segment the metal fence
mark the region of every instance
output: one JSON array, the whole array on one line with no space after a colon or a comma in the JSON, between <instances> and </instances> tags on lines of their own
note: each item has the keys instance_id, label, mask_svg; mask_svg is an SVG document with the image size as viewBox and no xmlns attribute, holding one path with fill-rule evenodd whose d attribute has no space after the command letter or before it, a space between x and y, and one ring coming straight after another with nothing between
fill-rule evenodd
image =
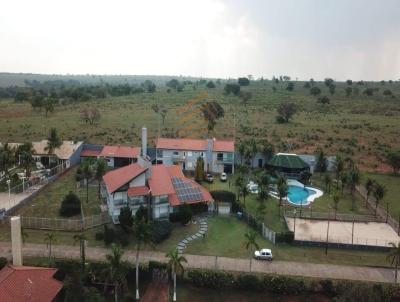
<instances>
[{"instance_id":1,"label":"metal fence","mask_svg":"<svg viewBox=\"0 0 400 302\"><path fill-rule=\"evenodd\" d=\"M295 214L293 210L284 210L284 217L294 218L296 215L296 218L313 219L330 220L334 220L350 222L386 222L380 217L376 217L373 215L346 214L337 213L335 217L334 211L328 212L316 212L309 208L304 208L301 212L297 209Z\"/></svg>"},{"instance_id":2,"label":"metal fence","mask_svg":"<svg viewBox=\"0 0 400 302\"><path fill-rule=\"evenodd\" d=\"M105 212L97 215L88 216L83 219L69 219L55 218L33 217L21 216L21 225L23 228L30 229L51 230L56 231L79 231L92 228L106 224L112 222L107 212ZM10 216L4 218L3 222L8 223Z\"/></svg>"},{"instance_id":3,"label":"metal fence","mask_svg":"<svg viewBox=\"0 0 400 302\"><path fill-rule=\"evenodd\" d=\"M276 236L276 232L270 229L262 222L258 221L255 217L248 213L243 209L241 211L243 220L251 227L256 230L257 230L260 235L264 238L270 241L274 244L275 244Z\"/></svg>"}]
</instances>

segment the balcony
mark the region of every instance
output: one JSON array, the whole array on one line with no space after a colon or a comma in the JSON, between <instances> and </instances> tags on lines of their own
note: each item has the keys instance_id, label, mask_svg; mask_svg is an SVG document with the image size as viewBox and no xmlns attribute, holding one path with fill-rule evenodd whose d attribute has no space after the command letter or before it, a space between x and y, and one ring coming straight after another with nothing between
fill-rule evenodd
<instances>
[{"instance_id":1,"label":"balcony","mask_svg":"<svg viewBox=\"0 0 400 302\"><path fill-rule=\"evenodd\" d=\"M172 160L177 161L185 161L185 157L184 155L174 154L172 156Z\"/></svg>"}]
</instances>

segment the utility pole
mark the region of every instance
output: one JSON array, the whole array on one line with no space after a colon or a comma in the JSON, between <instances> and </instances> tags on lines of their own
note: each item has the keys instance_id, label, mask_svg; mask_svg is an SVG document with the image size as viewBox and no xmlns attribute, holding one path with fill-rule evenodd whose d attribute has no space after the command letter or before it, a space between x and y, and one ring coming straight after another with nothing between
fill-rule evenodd
<instances>
[{"instance_id":1,"label":"utility pole","mask_svg":"<svg viewBox=\"0 0 400 302\"><path fill-rule=\"evenodd\" d=\"M294 209L294 239L295 239L296 225L296 209Z\"/></svg>"},{"instance_id":2,"label":"utility pole","mask_svg":"<svg viewBox=\"0 0 400 302\"><path fill-rule=\"evenodd\" d=\"M354 218L353 216L352 227L352 238L351 242L353 245L354 239L354 227L355 223Z\"/></svg>"}]
</instances>

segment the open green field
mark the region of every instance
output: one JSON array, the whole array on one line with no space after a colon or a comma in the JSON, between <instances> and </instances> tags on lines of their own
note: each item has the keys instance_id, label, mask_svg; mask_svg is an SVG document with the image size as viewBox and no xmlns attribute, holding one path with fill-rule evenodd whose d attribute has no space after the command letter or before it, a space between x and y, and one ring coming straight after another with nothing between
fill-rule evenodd
<instances>
[{"instance_id":1,"label":"open green field","mask_svg":"<svg viewBox=\"0 0 400 302\"><path fill-rule=\"evenodd\" d=\"M98 191L97 186L89 186L89 203L86 202L86 187L77 188L77 183L75 179L75 176L77 168L75 167L67 172L54 182L50 184L47 188L38 194L30 204L20 209L17 214L25 216L35 217L58 218L64 218L59 215L59 211L62 201L67 194L71 191L75 193L79 196L83 207L83 211L85 216L100 214L101 210L100 209L101 201L98 197ZM72 219L78 217L69 217Z\"/></svg>"},{"instance_id":2,"label":"open green field","mask_svg":"<svg viewBox=\"0 0 400 302\"><path fill-rule=\"evenodd\" d=\"M0 140L5 142L38 140L46 137L51 126L57 128L63 139L82 140L93 143L122 144L139 145L140 127L144 125L148 127L149 143L153 143L158 134L166 136L176 136L178 130L189 126L179 124L183 117L179 112L189 101L206 92L205 99L218 101L225 110L225 117L218 120L214 131L209 135L221 138L233 138L237 140L253 137L260 140L267 138L275 145L276 151L291 151L301 153L313 153L317 146L323 147L328 155L342 154L354 157L362 170L385 172L391 170L384 162L385 151L400 149L400 125L399 121L400 109L399 95L400 91L400 84L396 82L383 84L379 83L366 82L362 85L353 83L352 87L360 92L356 95L346 98L345 89L348 84L337 81L335 95L330 95L326 86L321 81L314 84L322 90L321 96L328 95L331 104L317 104L317 98L310 95L309 89L303 87L305 82L294 81L295 87L293 91L286 90L287 82L275 84L271 81L251 81L250 86L242 87L242 91L249 91L253 95L245 106L240 98L223 94L224 83L218 84L213 90L201 85L186 85L181 93L168 89L162 83L158 84L156 93L144 93L121 97L111 97L101 100L92 100L88 102L57 105L54 112L46 118L43 112L34 112L29 103L16 103L10 100L1 100L0 119ZM289 124L276 124L276 107L283 101L293 101L298 107L298 112ZM98 124L90 126L85 124L80 118L81 109L91 106L98 108L102 117ZM151 106L157 103L168 109L164 125ZM362 93L367 87L380 89L372 97ZM391 90L396 98L383 96L382 92L387 89ZM191 122L203 119L197 113L191 117ZM194 131L189 136L197 137L207 133ZM276 86L276 93L271 88Z\"/></svg>"}]
</instances>

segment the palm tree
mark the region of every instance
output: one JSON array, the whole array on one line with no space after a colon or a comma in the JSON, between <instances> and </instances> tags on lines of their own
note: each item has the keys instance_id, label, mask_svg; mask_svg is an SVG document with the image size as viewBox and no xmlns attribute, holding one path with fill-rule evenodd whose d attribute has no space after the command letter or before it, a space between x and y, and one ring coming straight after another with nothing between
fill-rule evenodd
<instances>
[{"instance_id":1,"label":"palm tree","mask_svg":"<svg viewBox=\"0 0 400 302\"><path fill-rule=\"evenodd\" d=\"M324 176L325 188L328 193L330 193L331 183L332 185L332 179L330 174L329 173L325 173Z\"/></svg>"},{"instance_id":2,"label":"palm tree","mask_svg":"<svg viewBox=\"0 0 400 302\"><path fill-rule=\"evenodd\" d=\"M50 131L49 137L47 139L47 146L45 147L45 151L47 151L49 155L53 154L55 149L59 148L62 144L62 140L61 139L58 135L57 131L55 128L51 128ZM49 163L50 165L50 161L49 159Z\"/></svg>"},{"instance_id":3,"label":"palm tree","mask_svg":"<svg viewBox=\"0 0 400 302\"><path fill-rule=\"evenodd\" d=\"M169 258L168 265L172 272L174 281L174 286L173 301L176 301L176 272L180 270L183 274L184 268L182 264L183 262L187 263L187 259L183 256L179 254L177 247L175 250L173 250L166 254L166 257Z\"/></svg>"},{"instance_id":4,"label":"palm tree","mask_svg":"<svg viewBox=\"0 0 400 302\"><path fill-rule=\"evenodd\" d=\"M333 205L335 212L335 221L336 219L337 213L339 201L340 201L340 195L338 191L335 191L333 194L332 199L333 197L334 207Z\"/></svg>"},{"instance_id":5,"label":"palm tree","mask_svg":"<svg viewBox=\"0 0 400 302\"><path fill-rule=\"evenodd\" d=\"M75 234L73 238L74 238L74 246L78 241L80 245L81 269L83 274L84 273L85 267L85 243L86 237L84 233L79 233L81 234Z\"/></svg>"},{"instance_id":6,"label":"palm tree","mask_svg":"<svg viewBox=\"0 0 400 302\"><path fill-rule=\"evenodd\" d=\"M266 207L264 203L265 202L261 202L256 209L256 220L260 222L262 222L264 219L266 212Z\"/></svg>"},{"instance_id":7,"label":"palm tree","mask_svg":"<svg viewBox=\"0 0 400 302\"><path fill-rule=\"evenodd\" d=\"M48 233L46 233L45 236L44 240L49 251L49 262L51 262L52 254L52 244L56 242L56 238L54 233L52 232Z\"/></svg>"},{"instance_id":8,"label":"palm tree","mask_svg":"<svg viewBox=\"0 0 400 302\"><path fill-rule=\"evenodd\" d=\"M260 184L262 185L259 185L259 189L258 194L257 196L259 201L262 203L266 200L268 199L268 195L269 195L268 191L268 187L264 185Z\"/></svg>"},{"instance_id":9,"label":"palm tree","mask_svg":"<svg viewBox=\"0 0 400 302\"><path fill-rule=\"evenodd\" d=\"M239 198L241 190L241 189L244 183L244 178L242 174L240 173L239 172L235 180L235 186L236 186L238 190L237 199L239 202Z\"/></svg>"},{"instance_id":10,"label":"palm tree","mask_svg":"<svg viewBox=\"0 0 400 302\"><path fill-rule=\"evenodd\" d=\"M325 154L321 148L318 148L316 156L316 171L321 173L320 174L321 176L323 172L326 172L327 166L327 159L325 155Z\"/></svg>"},{"instance_id":11,"label":"palm tree","mask_svg":"<svg viewBox=\"0 0 400 302\"><path fill-rule=\"evenodd\" d=\"M346 173L342 173L340 177L341 181L341 194L343 195L344 188L348 181L348 175Z\"/></svg>"},{"instance_id":12,"label":"palm tree","mask_svg":"<svg viewBox=\"0 0 400 302\"><path fill-rule=\"evenodd\" d=\"M377 214L377 208L379 203L384 197L386 193L386 187L378 183L375 183L374 189L373 191L373 195L375 199L376 204L375 213L375 217Z\"/></svg>"},{"instance_id":13,"label":"palm tree","mask_svg":"<svg viewBox=\"0 0 400 302\"><path fill-rule=\"evenodd\" d=\"M101 197L100 193L101 189L101 183L102 179L106 172L107 166L107 164L105 160L103 159L98 159L96 163L95 177L98 182L98 196L99 200Z\"/></svg>"},{"instance_id":14,"label":"palm tree","mask_svg":"<svg viewBox=\"0 0 400 302\"><path fill-rule=\"evenodd\" d=\"M266 140L263 143L262 148L262 152L264 156L265 160L265 163L269 163L267 162L273 157L275 150L273 145Z\"/></svg>"},{"instance_id":15,"label":"palm tree","mask_svg":"<svg viewBox=\"0 0 400 302\"><path fill-rule=\"evenodd\" d=\"M89 182L93 175L92 164L91 166L92 162L88 159L84 161L82 167L82 176L85 180L86 184L86 203L90 202L89 201Z\"/></svg>"},{"instance_id":16,"label":"palm tree","mask_svg":"<svg viewBox=\"0 0 400 302\"><path fill-rule=\"evenodd\" d=\"M250 143L250 147L251 161L251 168L253 168L253 165L254 159L258 151L258 147L255 139L253 138Z\"/></svg>"},{"instance_id":17,"label":"palm tree","mask_svg":"<svg viewBox=\"0 0 400 302\"><path fill-rule=\"evenodd\" d=\"M357 168L355 166L353 169L349 171L348 178L348 182L350 189L352 197L352 210L354 210L355 198L355 191L356 187L360 182L360 174Z\"/></svg>"},{"instance_id":18,"label":"palm tree","mask_svg":"<svg viewBox=\"0 0 400 302\"><path fill-rule=\"evenodd\" d=\"M246 148L246 144L244 142L240 142L239 146L238 147L238 151L240 155L241 161L241 166L243 163L243 159L245 154Z\"/></svg>"},{"instance_id":19,"label":"palm tree","mask_svg":"<svg viewBox=\"0 0 400 302\"><path fill-rule=\"evenodd\" d=\"M136 240L136 299L139 300L139 266L140 258L139 260L140 253L140 249L148 244L152 244L151 225L147 222L146 221L144 217L141 219L135 219L133 226L133 234Z\"/></svg>"},{"instance_id":20,"label":"palm tree","mask_svg":"<svg viewBox=\"0 0 400 302\"><path fill-rule=\"evenodd\" d=\"M397 283L398 269L398 267L400 263L400 243L395 244L397 243L390 242L389 245L392 247L387 257L388 260L391 261L391 262L392 267L394 263L395 269L395 283Z\"/></svg>"},{"instance_id":21,"label":"palm tree","mask_svg":"<svg viewBox=\"0 0 400 302\"><path fill-rule=\"evenodd\" d=\"M282 183L278 183L277 191L279 199L279 209L281 208L282 204L282 199L286 197L288 194L288 186L286 182L280 182Z\"/></svg>"},{"instance_id":22,"label":"palm tree","mask_svg":"<svg viewBox=\"0 0 400 302\"><path fill-rule=\"evenodd\" d=\"M256 231L252 230L251 230L246 233L245 234L245 239L244 246L246 249L251 251L251 258L253 255L253 251L260 248L257 242L256 241L257 234Z\"/></svg>"},{"instance_id":23,"label":"palm tree","mask_svg":"<svg viewBox=\"0 0 400 302\"><path fill-rule=\"evenodd\" d=\"M30 178L32 165L34 162L33 157L34 151L32 143L28 142L30 143L25 143L18 148L17 152L21 160L21 164L24 168L26 177Z\"/></svg>"},{"instance_id":24,"label":"palm tree","mask_svg":"<svg viewBox=\"0 0 400 302\"><path fill-rule=\"evenodd\" d=\"M375 184L375 181L373 179L369 178L366 181L365 186L367 191L366 198L366 208L367 206L369 197L373 192Z\"/></svg>"},{"instance_id":25,"label":"palm tree","mask_svg":"<svg viewBox=\"0 0 400 302\"><path fill-rule=\"evenodd\" d=\"M122 287L126 287L127 282L126 279L126 271L122 261L123 250L118 246L113 243L111 246L111 254L106 255L106 263L107 267L106 271L107 277L106 275L105 290L107 287L108 282L113 283L114 287L114 296L115 302L118 302L119 294Z\"/></svg>"},{"instance_id":26,"label":"palm tree","mask_svg":"<svg viewBox=\"0 0 400 302\"><path fill-rule=\"evenodd\" d=\"M0 169L4 171L6 175L7 174L8 174L9 167L14 163L15 159L15 154L13 148L10 147L8 143L5 143L0 149Z\"/></svg>"},{"instance_id":27,"label":"palm tree","mask_svg":"<svg viewBox=\"0 0 400 302\"><path fill-rule=\"evenodd\" d=\"M344 168L344 165L342 157L339 155L337 155L334 162L334 168L336 176L336 185L337 183L336 189L339 189L339 181Z\"/></svg>"},{"instance_id":28,"label":"palm tree","mask_svg":"<svg viewBox=\"0 0 400 302\"><path fill-rule=\"evenodd\" d=\"M248 195L249 191L247 187L246 183L243 183L240 189L241 194L242 194L243 198L244 208L246 205L246 196Z\"/></svg>"}]
</instances>

